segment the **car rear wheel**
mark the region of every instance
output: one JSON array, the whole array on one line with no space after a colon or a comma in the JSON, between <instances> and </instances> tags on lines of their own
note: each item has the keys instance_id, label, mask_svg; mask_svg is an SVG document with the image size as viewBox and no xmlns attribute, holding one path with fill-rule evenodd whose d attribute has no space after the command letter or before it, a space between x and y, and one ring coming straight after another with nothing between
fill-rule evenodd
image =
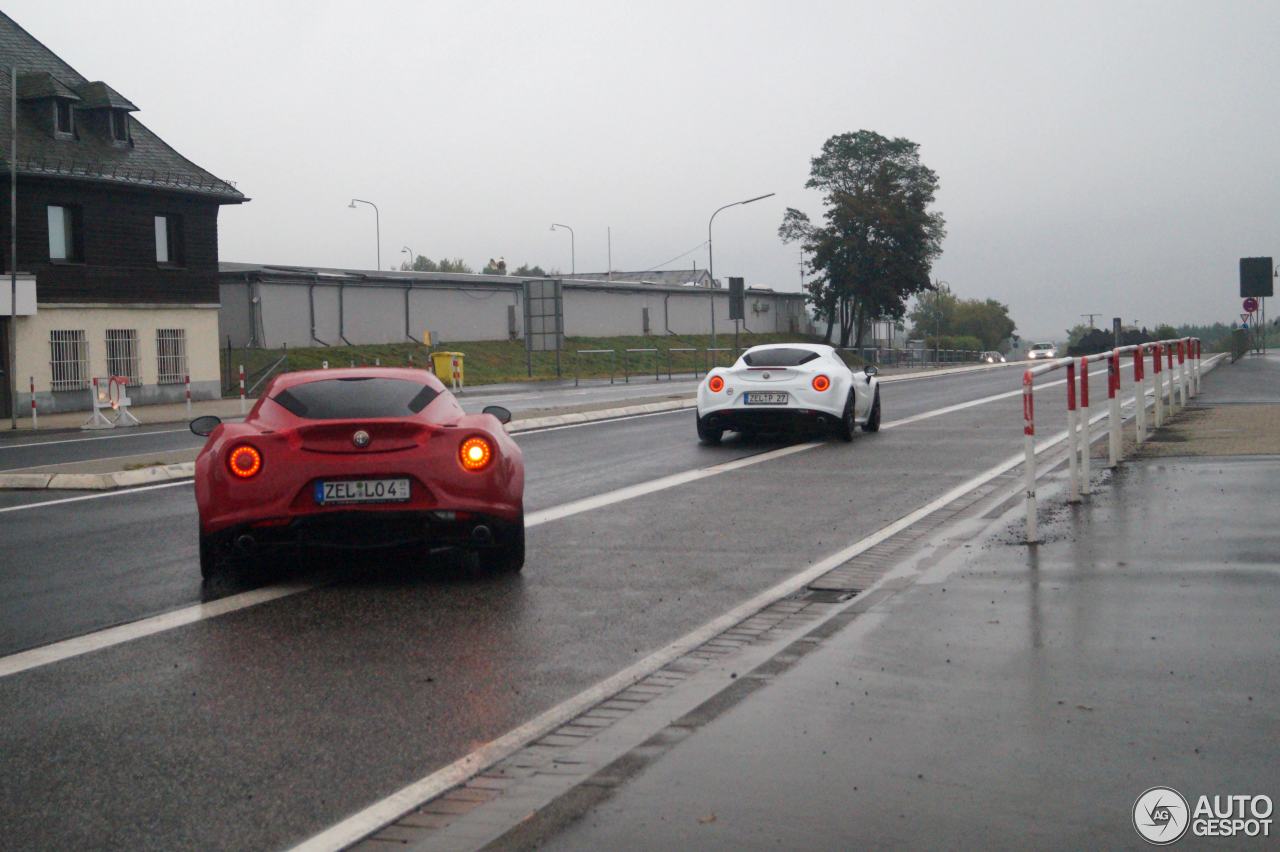
<instances>
[{"instance_id":1,"label":"car rear wheel","mask_svg":"<svg viewBox=\"0 0 1280 852\"><path fill-rule=\"evenodd\" d=\"M710 428L705 425L703 418L699 417L697 420L697 433L700 440L704 443L713 445L721 443L723 435L723 430Z\"/></svg>"},{"instance_id":2,"label":"car rear wheel","mask_svg":"<svg viewBox=\"0 0 1280 852\"><path fill-rule=\"evenodd\" d=\"M852 442L855 430L855 398L853 390L851 389L839 423L835 426L835 433L843 442Z\"/></svg>"},{"instance_id":3,"label":"car rear wheel","mask_svg":"<svg viewBox=\"0 0 1280 852\"><path fill-rule=\"evenodd\" d=\"M880 428L881 418L881 406L879 390L877 386L871 411L866 421L862 426L863 431L868 432L878 432Z\"/></svg>"},{"instance_id":4,"label":"car rear wheel","mask_svg":"<svg viewBox=\"0 0 1280 852\"><path fill-rule=\"evenodd\" d=\"M506 534L503 543L480 553L481 563L489 570L495 573L517 573L522 570L525 560L525 534L523 513Z\"/></svg>"}]
</instances>

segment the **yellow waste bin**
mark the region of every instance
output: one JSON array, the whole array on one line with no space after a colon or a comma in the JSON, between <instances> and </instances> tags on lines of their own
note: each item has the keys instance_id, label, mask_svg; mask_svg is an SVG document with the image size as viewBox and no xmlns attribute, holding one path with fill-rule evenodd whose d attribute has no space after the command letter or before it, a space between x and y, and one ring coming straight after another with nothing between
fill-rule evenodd
<instances>
[{"instance_id":1,"label":"yellow waste bin","mask_svg":"<svg viewBox=\"0 0 1280 852\"><path fill-rule=\"evenodd\" d=\"M453 359L457 358L458 381L460 385L464 384L463 380L464 364L464 353L458 352L438 351L431 354L434 370L442 382L449 384L453 378Z\"/></svg>"}]
</instances>

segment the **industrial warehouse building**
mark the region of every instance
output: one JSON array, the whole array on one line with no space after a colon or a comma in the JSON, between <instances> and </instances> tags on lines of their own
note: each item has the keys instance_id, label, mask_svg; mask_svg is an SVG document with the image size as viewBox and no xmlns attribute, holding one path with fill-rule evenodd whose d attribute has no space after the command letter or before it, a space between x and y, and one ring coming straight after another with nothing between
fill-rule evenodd
<instances>
[{"instance_id":1,"label":"industrial warehouse building","mask_svg":"<svg viewBox=\"0 0 1280 852\"><path fill-rule=\"evenodd\" d=\"M0 287L0 351L7 353L11 334L16 337L16 379L23 398L17 412L27 414L26 393L32 381L42 413L90 408L89 388L94 377L126 376L131 398L138 403L182 400L187 375L194 399L219 396L217 218L220 206L248 200L233 186L192 163L151 132L133 114L139 108L105 83L88 80L9 18L0 13L0 141L6 157L0 169L0 219L6 280L15 268L20 276L16 318L10 321L9 282ZM9 166L17 169L17 259L10 256ZM11 150L10 100L14 85L8 68L17 67L17 153ZM5 374L0 393L0 415L10 415L12 378Z\"/></svg>"},{"instance_id":2,"label":"industrial warehouse building","mask_svg":"<svg viewBox=\"0 0 1280 852\"><path fill-rule=\"evenodd\" d=\"M434 343L524 338L524 279L513 276L416 272L388 272L225 263L221 265L221 341L234 347L332 346L420 341L428 331ZM586 279L563 277L563 333L568 336L666 335L732 333L728 289L698 286ZM809 333L814 331L802 294L748 287L744 305L743 331Z\"/></svg>"}]
</instances>

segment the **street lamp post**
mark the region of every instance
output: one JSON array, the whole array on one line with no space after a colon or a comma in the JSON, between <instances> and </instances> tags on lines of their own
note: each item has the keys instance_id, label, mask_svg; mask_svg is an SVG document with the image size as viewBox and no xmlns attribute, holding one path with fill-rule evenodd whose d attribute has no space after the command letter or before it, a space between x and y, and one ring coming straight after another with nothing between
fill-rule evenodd
<instances>
[{"instance_id":1,"label":"street lamp post","mask_svg":"<svg viewBox=\"0 0 1280 852\"><path fill-rule=\"evenodd\" d=\"M714 307L715 303L715 296L714 289L715 285L712 243L712 225L716 216L720 212L731 207L745 205L774 196L776 193L770 193L725 205L715 210L708 221L708 238L707 242L709 259L708 272L710 279L709 293L711 302L711 326L712 348L716 346L715 317ZM737 320L735 320L735 330L737 327Z\"/></svg>"},{"instance_id":2,"label":"street lamp post","mask_svg":"<svg viewBox=\"0 0 1280 852\"><path fill-rule=\"evenodd\" d=\"M550 231L556 231L559 227L569 231L571 239L571 274L576 275L576 256L575 237L573 229L569 226L557 223L553 223L550 227Z\"/></svg>"},{"instance_id":3,"label":"street lamp post","mask_svg":"<svg viewBox=\"0 0 1280 852\"><path fill-rule=\"evenodd\" d=\"M409 271L413 271L414 264L416 257L411 248L406 246L402 248L402 253L407 253L409 258Z\"/></svg>"},{"instance_id":4,"label":"street lamp post","mask_svg":"<svg viewBox=\"0 0 1280 852\"><path fill-rule=\"evenodd\" d=\"M939 362L940 335L941 315L941 289L944 285L949 287L949 282L939 280L935 282L935 365Z\"/></svg>"},{"instance_id":5,"label":"street lamp post","mask_svg":"<svg viewBox=\"0 0 1280 852\"><path fill-rule=\"evenodd\" d=\"M375 222L377 245L377 251L376 256L377 264L376 268L380 271L381 267L380 254L380 215L377 206L372 202L360 199L353 198L348 206L352 209L356 209L356 203L366 204L374 208L375 214Z\"/></svg>"}]
</instances>

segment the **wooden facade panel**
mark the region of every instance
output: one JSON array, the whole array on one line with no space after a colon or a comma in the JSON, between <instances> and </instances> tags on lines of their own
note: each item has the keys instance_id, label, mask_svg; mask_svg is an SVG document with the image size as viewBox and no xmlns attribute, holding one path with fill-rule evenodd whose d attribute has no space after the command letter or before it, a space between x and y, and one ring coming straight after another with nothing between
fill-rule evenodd
<instances>
[{"instance_id":1,"label":"wooden facade panel","mask_svg":"<svg viewBox=\"0 0 1280 852\"><path fill-rule=\"evenodd\" d=\"M114 187L72 180L27 179L18 177L18 270L36 272L39 301L51 303L69 302L210 304L218 302L217 203L210 200L170 193ZM49 205L74 205L80 209L83 262L72 263L50 262L47 209ZM181 217L182 265L166 266L156 262L154 217L160 215ZM0 209L0 234L8 235L8 204ZM6 239L1 254L8 269L8 243ZM7 176L0 183L7 198Z\"/></svg>"}]
</instances>

